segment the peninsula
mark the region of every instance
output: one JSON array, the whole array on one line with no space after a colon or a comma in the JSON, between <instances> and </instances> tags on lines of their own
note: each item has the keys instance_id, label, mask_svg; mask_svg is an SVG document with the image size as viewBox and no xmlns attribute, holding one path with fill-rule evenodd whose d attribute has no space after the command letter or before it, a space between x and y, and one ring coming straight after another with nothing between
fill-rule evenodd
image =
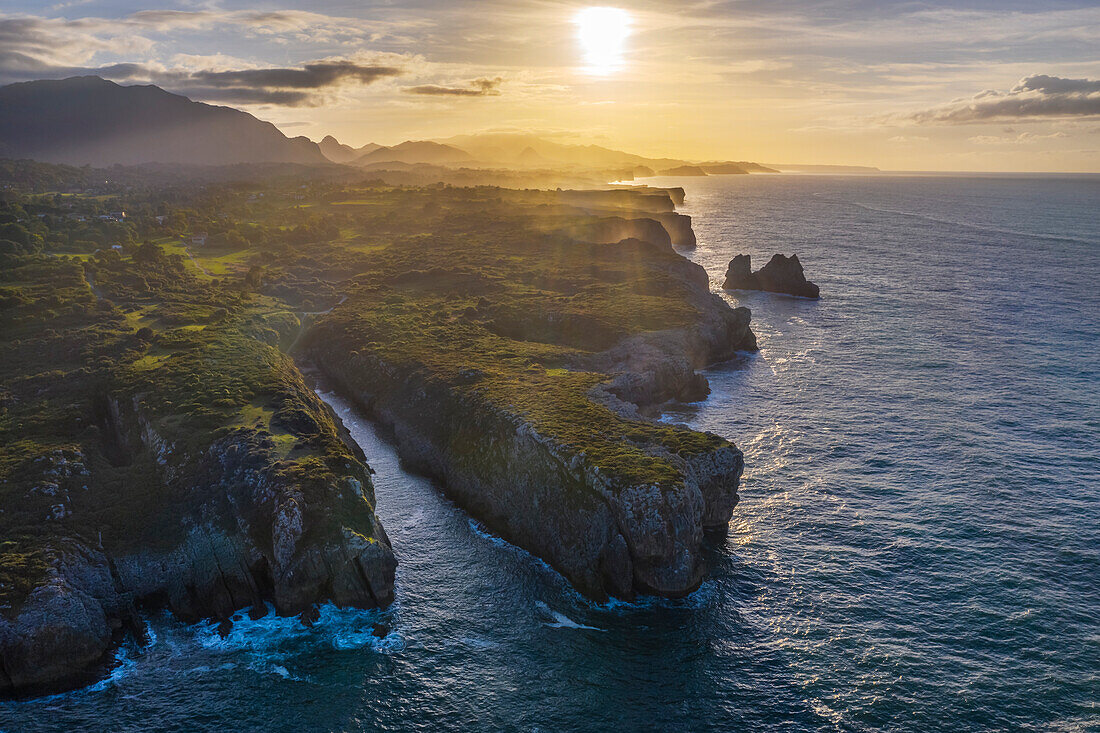
<instances>
[{"instance_id":1,"label":"peninsula","mask_svg":"<svg viewBox=\"0 0 1100 733\"><path fill-rule=\"evenodd\" d=\"M263 183L163 182L158 173L129 170L124 184L104 172L24 162L0 164L8 192L0 206L0 349L4 388L0 396L0 690L8 694L75 685L99 675L121 635L143 635L143 609L166 608L185 620L226 619L241 608L311 618L320 603L372 608L392 602L396 557L373 508L384 496L359 450L301 375L308 365L390 431L399 454L493 531L544 559L592 599L685 595L702 581L704 531L725 529L736 502L743 455L723 438L652 420L664 402L705 397L707 384L697 369L756 347L747 312L710 293L705 272L676 253L672 245L693 243L689 220L674 212L681 189L539 190L400 186L265 172Z\"/></svg>"}]
</instances>

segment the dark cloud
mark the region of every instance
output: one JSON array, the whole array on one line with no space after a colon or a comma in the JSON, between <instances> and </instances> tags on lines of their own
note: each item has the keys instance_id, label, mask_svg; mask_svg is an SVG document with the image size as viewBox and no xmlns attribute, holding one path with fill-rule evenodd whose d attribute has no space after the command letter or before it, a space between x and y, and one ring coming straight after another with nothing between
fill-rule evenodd
<instances>
[{"instance_id":1,"label":"dark cloud","mask_svg":"<svg viewBox=\"0 0 1100 733\"><path fill-rule=\"evenodd\" d=\"M352 21L301 11L213 11L145 10L114 20L90 17L86 18L0 17L0 83L94 75L122 83L150 83L197 100L244 104L269 104L287 106L317 106L332 97L324 92L349 85L366 85L404 73L402 60L381 62L369 57L331 58L307 62L299 66L240 69L169 67L150 62L97 65L91 62L100 53L146 57L154 42L140 35L144 30L159 33L222 26L267 34L307 33L309 37L326 43L343 33L366 31Z\"/></svg>"},{"instance_id":2,"label":"dark cloud","mask_svg":"<svg viewBox=\"0 0 1100 733\"><path fill-rule=\"evenodd\" d=\"M405 92L418 95L439 96L464 96L468 97L485 96L497 96L501 94L499 87L503 81L502 77L490 78L481 78L473 80L463 87L432 85L422 85L403 88Z\"/></svg>"},{"instance_id":3,"label":"dark cloud","mask_svg":"<svg viewBox=\"0 0 1100 733\"><path fill-rule=\"evenodd\" d=\"M221 102L231 104L265 104L292 107L305 107L318 106L321 100L314 94L302 91L239 87L216 88L202 87L173 87L171 91L197 101L212 102Z\"/></svg>"},{"instance_id":4,"label":"dark cloud","mask_svg":"<svg viewBox=\"0 0 1100 733\"><path fill-rule=\"evenodd\" d=\"M52 66L20 53L0 51L0 80L9 81L45 78L59 78L92 74L115 81L151 83L196 100L244 104L268 104L284 106L315 106L322 102L320 91L349 83L364 85L386 78L402 75L404 70L396 66L362 64L349 61L320 61L307 63L298 68L270 68L227 70L198 70L164 69L144 64L123 63L99 67L74 67Z\"/></svg>"},{"instance_id":5,"label":"dark cloud","mask_svg":"<svg viewBox=\"0 0 1100 733\"><path fill-rule=\"evenodd\" d=\"M362 65L346 61L309 63L300 68L272 68L229 71L201 71L190 73L190 78L196 82L220 88L246 87L250 88L319 89L347 81L369 84L382 78L397 76L403 73L401 69L391 66Z\"/></svg>"},{"instance_id":6,"label":"dark cloud","mask_svg":"<svg viewBox=\"0 0 1100 733\"><path fill-rule=\"evenodd\" d=\"M1034 75L1023 80L1011 91L1015 92L1028 91L1038 91L1048 94L1087 94L1100 93L1100 81L1084 79L1068 79L1043 75Z\"/></svg>"},{"instance_id":7,"label":"dark cloud","mask_svg":"<svg viewBox=\"0 0 1100 733\"><path fill-rule=\"evenodd\" d=\"M956 100L946 105L906 115L905 121L921 124L961 124L1100 116L1100 81L1085 79L1071 79L1042 75L1034 75L1025 78L1007 92L987 90L967 99Z\"/></svg>"}]
</instances>

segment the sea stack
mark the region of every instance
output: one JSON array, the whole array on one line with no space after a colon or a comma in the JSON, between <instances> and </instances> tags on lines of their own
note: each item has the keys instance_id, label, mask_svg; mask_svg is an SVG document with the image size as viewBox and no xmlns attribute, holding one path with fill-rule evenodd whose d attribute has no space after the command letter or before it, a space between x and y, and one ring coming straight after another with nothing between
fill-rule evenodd
<instances>
[{"instance_id":1,"label":"sea stack","mask_svg":"<svg viewBox=\"0 0 1100 733\"><path fill-rule=\"evenodd\" d=\"M722 289L733 289L756 290L786 294L815 299L820 297L819 287L805 278L804 272L797 255L786 256L776 253L765 266L753 274L751 268L751 257L745 253L736 256L730 261Z\"/></svg>"}]
</instances>

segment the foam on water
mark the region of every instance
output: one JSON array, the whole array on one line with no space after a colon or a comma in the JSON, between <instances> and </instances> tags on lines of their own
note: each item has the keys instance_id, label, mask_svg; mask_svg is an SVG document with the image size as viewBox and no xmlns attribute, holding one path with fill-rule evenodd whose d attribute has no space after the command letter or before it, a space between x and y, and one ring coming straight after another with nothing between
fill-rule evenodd
<instances>
[{"instance_id":1,"label":"foam on water","mask_svg":"<svg viewBox=\"0 0 1100 733\"><path fill-rule=\"evenodd\" d=\"M222 653L250 652L268 660L281 658L303 644L324 643L339 650L368 648L383 653L398 651L404 645L399 632L393 629L380 638L374 633L374 626L394 611L341 609L328 602L320 607L317 620L308 626L296 617L280 617L269 603L265 616L254 619L242 611L233 616L231 628L224 635L216 622L206 622L190 627L196 642L206 649Z\"/></svg>"},{"instance_id":2,"label":"foam on water","mask_svg":"<svg viewBox=\"0 0 1100 733\"><path fill-rule=\"evenodd\" d=\"M537 601L535 607L543 614L551 619L551 622L544 622L543 625L552 628L561 628L585 630L602 631L602 629L578 623L561 613L552 609L544 601Z\"/></svg>"}]
</instances>

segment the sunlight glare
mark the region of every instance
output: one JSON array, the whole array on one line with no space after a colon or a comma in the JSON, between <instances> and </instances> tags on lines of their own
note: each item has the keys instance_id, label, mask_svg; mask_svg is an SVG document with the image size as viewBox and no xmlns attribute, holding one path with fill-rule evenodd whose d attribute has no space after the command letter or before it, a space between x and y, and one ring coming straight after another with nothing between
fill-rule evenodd
<instances>
[{"instance_id":1,"label":"sunlight glare","mask_svg":"<svg viewBox=\"0 0 1100 733\"><path fill-rule=\"evenodd\" d=\"M623 58L625 42L631 31L631 15L622 9L610 7L589 7L578 12L574 19L578 29L578 38L583 49L585 69L589 73L597 75L607 75L619 69L624 63Z\"/></svg>"}]
</instances>

